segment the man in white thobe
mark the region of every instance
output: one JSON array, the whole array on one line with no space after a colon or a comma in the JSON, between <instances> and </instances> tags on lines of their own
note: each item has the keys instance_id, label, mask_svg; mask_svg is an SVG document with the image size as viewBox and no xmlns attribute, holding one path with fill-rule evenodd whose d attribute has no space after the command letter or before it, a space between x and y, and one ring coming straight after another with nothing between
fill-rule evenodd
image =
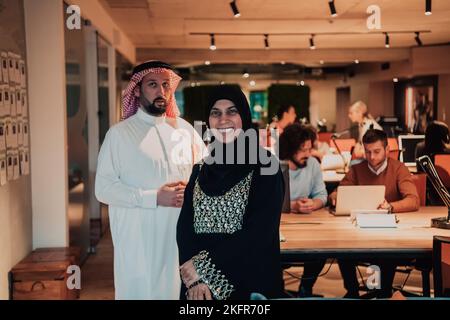
<instances>
[{"instance_id":1,"label":"man in white thobe","mask_svg":"<svg viewBox=\"0 0 450 320\"><path fill-rule=\"evenodd\" d=\"M158 61L149 61L134 68L132 78L124 94L123 101L123 120L109 129L100 151L95 186L95 193L98 200L109 205L110 224L114 249L114 278L116 299L179 299L180 283L178 252L176 241L176 226L183 200L184 189L194 163L200 160L204 147L200 138L191 125L179 117L174 94L176 88L181 78L173 71L171 65Z\"/></svg>"}]
</instances>

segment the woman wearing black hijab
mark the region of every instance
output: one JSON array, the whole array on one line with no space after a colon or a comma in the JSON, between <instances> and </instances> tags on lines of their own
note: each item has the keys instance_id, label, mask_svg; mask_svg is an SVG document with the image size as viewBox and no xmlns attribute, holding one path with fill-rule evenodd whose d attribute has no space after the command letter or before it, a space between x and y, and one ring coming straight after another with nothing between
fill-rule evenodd
<instances>
[{"instance_id":1,"label":"woman wearing black hijab","mask_svg":"<svg viewBox=\"0 0 450 320\"><path fill-rule=\"evenodd\" d=\"M284 194L284 182L279 165L275 157L256 143L246 142L244 151L239 148L242 136L252 130L251 116L247 99L238 87L219 86L211 96L208 101L209 112L208 122L216 140L212 145L216 147L202 163L195 165L184 195L184 202L177 225L177 239L180 261L180 271L183 282L182 289L182 296L192 300L215 299L249 299L252 292L258 292L270 298L281 297L283 289L283 283L280 262L279 228L281 211ZM249 153L261 153L277 164L271 175L263 172L268 166L259 161L252 161ZM245 162L238 159L242 151L246 153ZM223 147L224 152L220 153L217 147ZM229 158L235 163L226 163Z\"/></svg>"}]
</instances>

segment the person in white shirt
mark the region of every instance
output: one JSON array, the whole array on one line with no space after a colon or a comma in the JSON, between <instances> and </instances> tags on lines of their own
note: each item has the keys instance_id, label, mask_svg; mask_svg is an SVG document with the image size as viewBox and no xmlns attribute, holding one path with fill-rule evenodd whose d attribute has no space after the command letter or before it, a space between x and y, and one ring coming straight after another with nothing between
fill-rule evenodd
<instances>
[{"instance_id":1,"label":"person in white shirt","mask_svg":"<svg viewBox=\"0 0 450 320\"><path fill-rule=\"evenodd\" d=\"M189 123L180 118L174 95L175 90L181 78L175 73L170 65L159 61L149 61L134 68L132 78L123 96L123 120L109 129L99 154L95 186L95 193L98 200L109 205L110 226L114 248L114 279L116 299L179 299L181 281L180 283L178 252L176 240L176 226L183 200L184 189L194 163L201 159L204 148L200 137Z\"/></svg>"},{"instance_id":2,"label":"person in white shirt","mask_svg":"<svg viewBox=\"0 0 450 320\"><path fill-rule=\"evenodd\" d=\"M383 130L381 126L375 121L368 111L368 107L365 103L361 101L357 101L349 107L348 116L352 122L358 124L358 140L353 151L354 157L358 159L364 158L364 150L362 142L362 138L369 129L374 129Z\"/></svg>"}]
</instances>

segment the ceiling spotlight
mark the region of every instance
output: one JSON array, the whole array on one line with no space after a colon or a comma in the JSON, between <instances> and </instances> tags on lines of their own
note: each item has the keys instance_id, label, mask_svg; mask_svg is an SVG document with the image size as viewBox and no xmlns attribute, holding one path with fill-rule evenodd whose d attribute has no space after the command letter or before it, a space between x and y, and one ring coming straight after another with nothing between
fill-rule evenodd
<instances>
[{"instance_id":1,"label":"ceiling spotlight","mask_svg":"<svg viewBox=\"0 0 450 320\"><path fill-rule=\"evenodd\" d=\"M264 41L265 49L269 49L269 45L268 34L264 34Z\"/></svg>"},{"instance_id":2,"label":"ceiling spotlight","mask_svg":"<svg viewBox=\"0 0 450 320\"><path fill-rule=\"evenodd\" d=\"M329 0L329 5L331 16L332 18L337 17L337 12L335 6L334 0Z\"/></svg>"},{"instance_id":3,"label":"ceiling spotlight","mask_svg":"<svg viewBox=\"0 0 450 320\"><path fill-rule=\"evenodd\" d=\"M311 36L309 40L310 45L310 49L312 50L316 49L314 42L314 35L311 35Z\"/></svg>"},{"instance_id":4,"label":"ceiling spotlight","mask_svg":"<svg viewBox=\"0 0 450 320\"><path fill-rule=\"evenodd\" d=\"M423 44L420 38L420 34L419 32L415 32L416 35L415 38L414 38L418 46L422 46Z\"/></svg>"},{"instance_id":5,"label":"ceiling spotlight","mask_svg":"<svg viewBox=\"0 0 450 320\"><path fill-rule=\"evenodd\" d=\"M285 65L287 63L284 61L279 62L283 65Z\"/></svg>"},{"instance_id":6,"label":"ceiling spotlight","mask_svg":"<svg viewBox=\"0 0 450 320\"><path fill-rule=\"evenodd\" d=\"M322 65L325 63L323 62L325 61L321 60L318 62Z\"/></svg>"},{"instance_id":7,"label":"ceiling spotlight","mask_svg":"<svg viewBox=\"0 0 450 320\"><path fill-rule=\"evenodd\" d=\"M390 41L388 33L385 33L385 47L388 48L390 47Z\"/></svg>"},{"instance_id":8,"label":"ceiling spotlight","mask_svg":"<svg viewBox=\"0 0 450 320\"><path fill-rule=\"evenodd\" d=\"M221 81L220 84L221 85L225 85L225 81Z\"/></svg>"},{"instance_id":9,"label":"ceiling spotlight","mask_svg":"<svg viewBox=\"0 0 450 320\"><path fill-rule=\"evenodd\" d=\"M233 12L234 17L236 18L240 17L240 13L238 9L236 4L236 0L232 0L234 1L230 2L230 6Z\"/></svg>"},{"instance_id":10,"label":"ceiling spotlight","mask_svg":"<svg viewBox=\"0 0 450 320\"><path fill-rule=\"evenodd\" d=\"M257 83L253 80L252 80L249 82L250 86L255 86L256 84Z\"/></svg>"},{"instance_id":11,"label":"ceiling spotlight","mask_svg":"<svg viewBox=\"0 0 450 320\"><path fill-rule=\"evenodd\" d=\"M396 83L400 80L397 78L393 78L393 82Z\"/></svg>"},{"instance_id":12,"label":"ceiling spotlight","mask_svg":"<svg viewBox=\"0 0 450 320\"><path fill-rule=\"evenodd\" d=\"M302 86L306 85L305 84L305 83L302 79L300 82L301 87Z\"/></svg>"},{"instance_id":13,"label":"ceiling spotlight","mask_svg":"<svg viewBox=\"0 0 450 320\"><path fill-rule=\"evenodd\" d=\"M357 59L355 59L354 62L355 64L359 64L359 60Z\"/></svg>"},{"instance_id":14,"label":"ceiling spotlight","mask_svg":"<svg viewBox=\"0 0 450 320\"><path fill-rule=\"evenodd\" d=\"M250 76L247 70L244 70L242 77L244 78L248 78Z\"/></svg>"},{"instance_id":15,"label":"ceiling spotlight","mask_svg":"<svg viewBox=\"0 0 450 320\"><path fill-rule=\"evenodd\" d=\"M210 65L211 63L211 62L207 60L206 62L205 60L205 65Z\"/></svg>"},{"instance_id":16,"label":"ceiling spotlight","mask_svg":"<svg viewBox=\"0 0 450 320\"><path fill-rule=\"evenodd\" d=\"M425 7L425 15L427 15L427 16L432 14L432 1L430 0L426 0Z\"/></svg>"},{"instance_id":17,"label":"ceiling spotlight","mask_svg":"<svg viewBox=\"0 0 450 320\"><path fill-rule=\"evenodd\" d=\"M217 48L215 44L215 39L214 34L210 34L210 50L216 50Z\"/></svg>"}]
</instances>

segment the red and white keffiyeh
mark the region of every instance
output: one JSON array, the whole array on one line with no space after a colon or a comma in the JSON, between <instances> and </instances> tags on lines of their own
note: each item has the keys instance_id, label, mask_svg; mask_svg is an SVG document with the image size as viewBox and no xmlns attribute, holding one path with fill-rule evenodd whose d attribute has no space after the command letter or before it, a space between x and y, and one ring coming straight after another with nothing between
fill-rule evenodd
<instances>
[{"instance_id":1,"label":"red and white keffiyeh","mask_svg":"<svg viewBox=\"0 0 450 320\"><path fill-rule=\"evenodd\" d=\"M171 68L162 67L168 65L164 63L156 61L150 61L136 67L134 70L139 70L133 73L132 77L126 89L124 90L122 100L122 120L124 120L135 114L140 106L139 99L135 94L135 89L146 75L150 73L158 73L169 72L170 87L172 91L172 95L168 103L166 111L166 116L170 118L176 118L180 114L175 97L175 91L181 79ZM146 68L147 65L150 68Z\"/></svg>"}]
</instances>

